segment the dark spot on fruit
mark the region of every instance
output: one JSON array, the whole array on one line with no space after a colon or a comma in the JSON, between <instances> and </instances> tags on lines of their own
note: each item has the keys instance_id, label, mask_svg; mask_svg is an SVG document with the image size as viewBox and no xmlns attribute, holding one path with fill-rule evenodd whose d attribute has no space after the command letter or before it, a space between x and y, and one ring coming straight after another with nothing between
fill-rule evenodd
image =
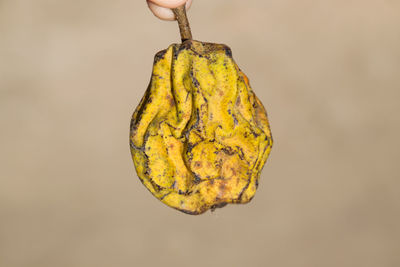
<instances>
[{"instance_id":1,"label":"dark spot on fruit","mask_svg":"<svg viewBox=\"0 0 400 267\"><path fill-rule=\"evenodd\" d=\"M167 50L161 50L163 51L159 51L155 56L154 60L154 64L161 60L162 58L163 60L165 53L166 55Z\"/></svg>"},{"instance_id":2,"label":"dark spot on fruit","mask_svg":"<svg viewBox=\"0 0 400 267\"><path fill-rule=\"evenodd\" d=\"M238 125L238 121L235 115L232 115L233 117L234 122L235 126ZM245 137L246 137L246 136L245 135Z\"/></svg>"},{"instance_id":3,"label":"dark spot on fruit","mask_svg":"<svg viewBox=\"0 0 400 267\"><path fill-rule=\"evenodd\" d=\"M225 53L228 57L232 57L232 52L230 48L226 47L225 49Z\"/></svg>"},{"instance_id":4,"label":"dark spot on fruit","mask_svg":"<svg viewBox=\"0 0 400 267\"><path fill-rule=\"evenodd\" d=\"M236 99L236 104L235 102L236 106L240 106L241 101L240 96Z\"/></svg>"},{"instance_id":5,"label":"dark spot on fruit","mask_svg":"<svg viewBox=\"0 0 400 267\"><path fill-rule=\"evenodd\" d=\"M254 131L252 131L252 133L254 137L258 137L260 135Z\"/></svg>"},{"instance_id":6,"label":"dark spot on fruit","mask_svg":"<svg viewBox=\"0 0 400 267\"><path fill-rule=\"evenodd\" d=\"M167 196L173 192L170 192L164 195L160 198L161 201Z\"/></svg>"},{"instance_id":7,"label":"dark spot on fruit","mask_svg":"<svg viewBox=\"0 0 400 267\"><path fill-rule=\"evenodd\" d=\"M176 59L177 59L179 52L177 49L175 49L173 55L175 60Z\"/></svg>"},{"instance_id":8,"label":"dark spot on fruit","mask_svg":"<svg viewBox=\"0 0 400 267\"><path fill-rule=\"evenodd\" d=\"M175 102L172 96L171 95L167 95L166 98L171 106L175 105Z\"/></svg>"},{"instance_id":9,"label":"dark spot on fruit","mask_svg":"<svg viewBox=\"0 0 400 267\"><path fill-rule=\"evenodd\" d=\"M191 69L190 74L193 84L196 88L200 88L200 85L198 81L195 77L193 73L193 69L192 71Z\"/></svg>"},{"instance_id":10,"label":"dark spot on fruit","mask_svg":"<svg viewBox=\"0 0 400 267\"><path fill-rule=\"evenodd\" d=\"M202 167L202 163L200 161L196 161L195 164L194 164L196 168L201 168Z\"/></svg>"},{"instance_id":11,"label":"dark spot on fruit","mask_svg":"<svg viewBox=\"0 0 400 267\"><path fill-rule=\"evenodd\" d=\"M199 184L201 182L201 178L197 175L194 175L194 182L195 184Z\"/></svg>"}]
</instances>

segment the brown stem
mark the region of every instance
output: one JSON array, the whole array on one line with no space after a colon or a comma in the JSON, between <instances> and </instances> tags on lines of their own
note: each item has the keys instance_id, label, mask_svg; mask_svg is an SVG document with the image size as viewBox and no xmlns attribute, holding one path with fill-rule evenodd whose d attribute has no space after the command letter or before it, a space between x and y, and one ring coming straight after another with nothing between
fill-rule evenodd
<instances>
[{"instance_id":1,"label":"brown stem","mask_svg":"<svg viewBox=\"0 0 400 267\"><path fill-rule=\"evenodd\" d=\"M187 17L186 12L185 4L181 6L173 9L172 9L178 22L181 36L182 42L186 41L187 40L192 40L192 36L190 27L189 22Z\"/></svg>"}]
</instances>

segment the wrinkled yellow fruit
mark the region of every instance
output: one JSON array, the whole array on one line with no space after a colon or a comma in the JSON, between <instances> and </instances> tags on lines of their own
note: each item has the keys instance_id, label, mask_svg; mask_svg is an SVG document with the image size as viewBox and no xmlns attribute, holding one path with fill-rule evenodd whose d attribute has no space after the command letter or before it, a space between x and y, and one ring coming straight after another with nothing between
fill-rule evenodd
<instances>
[{"instance_id":1,"label":"wrinkled yellow fruit","mask_svg":"<svg viewBox=\"0 0 400 267\"><path fill-rule=\"evenodd\" d=\"M263 106L251 89L247 78L233 61L230 48L221 44L202 43L198 41L188 40L181 44L173 44L167 49L156 54L150 85L132 117L130 137L131 152L138 176L142 182L153 195L167 205L188 214L200 214L210 209L224 206L230 203L247 203L254 197L257 188L259 176L272 147L272 139L266 112Z\"/></svg>"}]
</instances>

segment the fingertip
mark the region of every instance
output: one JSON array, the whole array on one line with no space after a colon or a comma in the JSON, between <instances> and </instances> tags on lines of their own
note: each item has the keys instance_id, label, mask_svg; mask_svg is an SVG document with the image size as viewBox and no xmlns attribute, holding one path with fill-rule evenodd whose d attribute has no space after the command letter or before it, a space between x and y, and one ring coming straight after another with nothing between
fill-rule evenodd
<instances>
[{"instance_id":1,"label":"fingertip","mask_svg":"<svg viewBox=\"0 0 400 267\"><path fill-rule=\"evenodd\" d=\"M171 21L175 20L175 16L171 8L164 7L154 3L154 0L147 0L147 3L150 9L155 16L160 19L168 21ZM186 2L185 6L187 10L189 9L192 3L192 0L183 0L185 1L181 1L182 4L186 1Z\"/></svg>"},{"instance_id":2,"label":"fingertip","mask_svg":"<svg viewBox=\"0 0 400 267\"><path fill-rule=\"evenodd\" d=\"M160 19L164 20L171 21L175 20L175 16L171 9L159 6L149 1L147 1L147 3L150 9L155 16Z\"/></svg>"}]
</instances>

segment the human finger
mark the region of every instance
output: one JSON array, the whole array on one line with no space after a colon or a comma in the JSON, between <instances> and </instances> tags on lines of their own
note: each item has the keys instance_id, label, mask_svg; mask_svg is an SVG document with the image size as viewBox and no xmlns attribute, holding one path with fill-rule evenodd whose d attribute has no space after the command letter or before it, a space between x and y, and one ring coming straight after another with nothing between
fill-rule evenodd
<instances>
[{"instance_id":1,"label":"human finger","mask_svg":"<svg viewBox=\"0 0 400 267\"><path fill-rule=\"evenodd\" d=\"M161 6L154 3L155 0L147 0L147 3L150 9L155 16L163 20L169 20L171 21L175 20L175 16L171 9L171 8ZM191 5L192 1L193 0L187 0L186 3L186 9L189 9ZM168 5L173 7L174 8L180 6L180 5L174 7L174 5ZM178 0L175 2L178 3ZM183 4L184 2L185 1L181 2ZM156 1L160 1L162 0L158 0ZM169 1L171 0L167 0Z\"/></svg>"}]
</instances>

